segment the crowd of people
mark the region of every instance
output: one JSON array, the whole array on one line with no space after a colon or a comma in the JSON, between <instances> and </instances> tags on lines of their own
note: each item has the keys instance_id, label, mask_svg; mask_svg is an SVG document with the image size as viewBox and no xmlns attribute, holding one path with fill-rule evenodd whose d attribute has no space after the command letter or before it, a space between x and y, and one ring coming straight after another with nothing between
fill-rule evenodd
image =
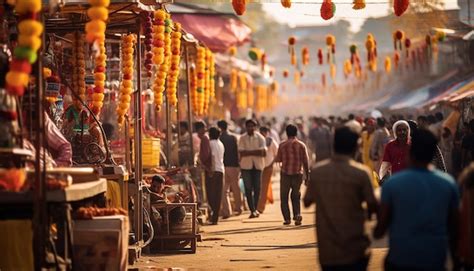
<instances>
[{"instance_id":1,"label":"crowd of people","mask_svg":"<svg viewBox=\"0 0 474 271\"><path fill-rule=\"evenodd\" d=\"M474 266L474 237L473 233L474 177L474 120L460 125L461 129L449 117L445 119L441 112L431 116L420 116L414 121L412 117L394 116L388 118L361 118L350 114L347 119L312 117L308 126L303 118L286 119L279 124L275 118L245 119L232 123L222 120L209 127L203 122L195 122L198 150L199 164L206 172L206 189L210 210L209 223L216 226L220 218L225 219L233 215L241 215L245 206L250 212L249 219L258 218L265 210L266 203L272 200L271 176L274 170L280 172L280 187L281 211L284 225L302 224L301 205L301 188L304 183L307 187L303 202L306 207L316 203L316 223L320 264L324 270L366 270L370 254L370 239L364 227L367 218L377 217L377 224L372 234L373 238L380 238L389 231L389 251L385 266L385 270L444 270L449 249L454 269L472 270ZM239 186L240 175L244 186ZM292 216L289 207L290 200L292 208ZM453 178L459 176L458 182Z\"/></svg>"}]
</instances>

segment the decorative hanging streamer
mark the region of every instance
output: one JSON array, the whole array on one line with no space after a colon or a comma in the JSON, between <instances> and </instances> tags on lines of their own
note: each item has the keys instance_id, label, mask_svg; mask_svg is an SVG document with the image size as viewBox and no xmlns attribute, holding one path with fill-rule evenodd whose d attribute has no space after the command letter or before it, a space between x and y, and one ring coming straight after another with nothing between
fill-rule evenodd
<instances>
[{"instance_id":1,"label":"decorative hanging streamer","mask_svg":"<svg viewBox=\"0 0 474 271\"><path fill-rule=\"evenodd\" d=\"M171 106L176 106L178 101L177 92L177 88L180 69L181 53L181 39L182 35L181 30L181 24L175 22L174 26L174 30L171 34L171 57L170 61L169 74L167 78L167 99Z\"/></svg>"},{"instance_id":2,"label":"decorative hanging streamer","mask_svg":"<svg viewBox=\"0 0 474 271\"><path fill-rule=\"evenodd\" d=\"M232 92L235 93L236 89L237 91L238 75L238 71L234 68L233 67L231 71L230 82L230 87Z\"/></svg>"},{"instance_id":3,"label":"decorative hanging streamer","mask_svg":"<svg viewBox=\"0 0 474 271\"><path fill-rule=\"evenodd\" d=\"M326 75L327 74L323 73L321 79L322 85L324 89L326 86Z\"/></svg>"},{"instance_id":4,"label":"decorative hanging streamer","mask_svg":"<svg viewBox=\"0 0 474 271\"><path fill-rule=\"evenodd\" d=\"M309 65L310 58L309 49L306 47L305 46L302 50L302 63L304 66Z\"/></svg>"},{"instance_id":5,"label":"decorative hanging streamer","mask_svg":"<svg viewBox=\"0 0 474 271\"><path fill-rule=\"evenodd\" d=\"M366 6L365 0L354 0L353 3L353 7L351 7L355 10L357 10L364 9Z\"/></svg>"},{"instance_id":6,"label":"decorative hanging streamer","mask_svg":"<svg viewBox=\"0 0 474 271\"><path fill-rule=\"evenodd\" d=\"M106 22L108 18L108 10L107 8L110 4L110 0L87 0L91 7L88 9L87 14L91 21L85 24L86 39L89 43L93 43L96 41L104 43L105 41Z\"/></svg>"},{"instance_id":7,"label":"decorative hanging streamer","mask_svg":"<svg viewBox=\"0 0 474 271\"><path fill-rule=\"evenodd\" d=\"M284 71L283 69L283 76L284 78L288 78L289 74L289 72L286 68Z\"/></svg>"},{"instance_id":8,"label":"decorative hanging streamer","mask_svg":"<svg viewBox=\"0 0 474 271\"><path fill-rule=\"evenodd\" d=\"M291 8L291 0L281 0L281 3L284 8Z\"/></svg>"},{"instance_id":9,"label":"decorative hanging streamer","mask_svg":"<svg viewBox=\"0 0 474 271\"><path fill-rule=\"evenodd\" d=\"M349 49L350 51L351 56L350 60L352 65L358 65L358 64L360 61L358 54L358 49L356 45L354 44L352 44Z\"/></svg>"},{"instance_id":10,"label":"decorative hanging streamer","mask_svg":"<svg viewBox=\"0 0 474 271\"><path fill-rule=\"evenodd\" d=\"M205 90L206 84L205 86L206 53L206 49L203 47L199 46L197 49L196 71L197 73L197 97L196 101L197 107L197 114L198 116L202 116L204 112L205 94Z\"/></svg>"},{"instance_id":11,"label":"decorative hanging streamer","mask_svg":"<svg viewBox=\"0 0 474 271\"><path fill-rule=\"evenodd\" d=\"M388 74L392 73L391 72L391 59L388 55L385 59L384 65L385 67L385 72Z\"/></svg>"},{"instance_id":12,"label":"decorative hanging streamer","mask_svg":"<svg viewBox=\"0 0 474 271\"><path fill-rule=\"evenodd\" d=\"M332 0L324 0L321 6L320 12L321 16L324 20L328 20L332 18L335 14L336 10L336 7Z\"/></svg>"},{"instance_id":13,"label":"decorative hanging streamer","mask_svg":"<svg viewBox=\"0 0 474 271\"><path fill-rule=\"evenodd\" d=\"M300 83L301 76L299 71L295 71L294 76L294 83L297 87L298 85L299 87Z\"/></svg>"},{"instance_id":14,"label":"decorative hanging streamer","mask_svg":"<svg viewBox=\"0 0 474 271\"><path fill-rule=\"evenodd\" d=\"M157 67L152 89L154 93L155 107L157 111L161 111L161 106L163 102L163 94L165 90L165 85L170 65L171 51L171 42L172 22L169 14L163 10L157 10L154 14L154 46L153 50L154 54L153 61Z\"/></svg>"},{"instance_id":15,"label":"decorative hanging streamer","mask_svg":"<svg viewBox=\"0 0 474 271\"><path fill-rule=\"evenodd\" d=\"M93 101L91 110L95 115L99 115L103 106L104 93L106 77L106 60L107 58L105 45L105 41L101 41L97 40L99 47L99 53L95 58L94 81L94 94L97 94ZM128 59L123 59L124 61L128 61ZM131 59L132 63L133 65L133 59Z\"/></svg>"},{"instance_id":16,"label":"decorative hanging streamer","mask_svg":"<svg viewBox=\"0 0 474 271\"><path fill-rule=\"evenodd\" d=\"M398 52L395 52L394 54L393 61L396 69L397 68L398 68L399 63L400 59L400 56Z\"/></svg>"},{"instance_id":17,"label":"decorative hanging streamer","mask_svg":"<svg viewBox=\"0 0 474 271\"><path fill-rule=\"evenodd\" d=\"M265 53L263 53L261 57L261 68L263 72L265 70L265 66L267 63L267 57Z\"/></svg>"},{"instance_id":18,"label":"decorative hanging streamer","mask_svg":"<svg viewBox=\"0 0 474 271\"><path fill-rule=\"evenodd\" d=\"M396 16L400 16L408 9L409 5L409 0L394 0L393 4L394 12Z\"/></svg>"},{"instance_id":19,"label":"decorative hanging streamer","mask_svg":"<svg viewBox=\"0 0 474 271\"><path fill-rule=\"evenodd\" d=\"M145 63L144 61L146 72L147 70L147 77L150 78L154 75L152 71L153 67L153 54L152 50L153 42L153 12L143 11L142 14L145 18L143 26L143 30L145 35L145 40L144 40L146 52L145 57Z\"/></svg>"},{"instance_id":20,"label":"decorative hanging streamer","mask_svg":"<svg viewBox=\"0 0 474 271\"><path fill-rule=\"evenodd\" d=\"M394 32L393 35L394 49L397 50L402 50L402 41L404 38L404 32L400 30L398 30Z\"/></svg>"},{"instance_id":21,"label":"decorative hanging streamer","mask_svg":"<svg viewBox=\"0 0 474 271\"><path fill-rule=\"evenodd\" d=\"M321 48L319 49L318 50L318 59L319 65L323 65L323 52Z\"/></svg>"},{"instance_id":22,"label":"decorative hanging streamer","mask_svg":"<svg viewBox=\"0 0 474 271\"><path fill-rule=\"evenodd\" d=\"M334 58L335 52L335 48L336 40L335 36L329 34L329 35L326 36L327 54L327 62L330 64L334 64L335 62L335 56Z\"/></svg>"},{"instance_id":23,"label":"decorative hanging streamer","mask_svg":"<svg viewBox=\"0 0 474 271\"><path fill-rule=\"evenodd\" d=\"M133 79L134 69L133 65L134 45L136 42L136 37L133 35L124 35L121 40L122 54L122 79L119 91L119 102L116 111L118 119L118 125L123 126L125 120L125 116L129 109L131 100L131 96L133 91ZM94 93L93 95L97 95L101 95L103 100L103 94Z\"/></svg>"},{"instance_id":24,"label":"decorative hanging streamer","mask_svg":"<svg viewBox=\"0 0 474 271\"><path fill-rule=\"evenodd\" d=\"M198 115L198 99L197 86L197 82L198 82L196 69L195 67L191 67L190 70L190 77L191 83L190 96L192 105L192 109L195 115Z\"/></svg>"},{"instance_id":25,"label":"decorative hanging streamer","mask_svg":"<svg viewBox=\"0 0 474 271\"><path fill-rule=\"evenodd\" d=\"M407 60L409 58L409 54L411 45L411 40L409 38L405 38L405 39L404 43L406 52L406 56Z\"/></svg>"},{"instance_id":26,"label":"decorative hanging streamer","mask_svg":"<svg viewBox=\"0 0 474 271\"><path fill-rule=\"evenodd\" d=\"M348 77L352 72L352 68L353 70L352 64L350 59L346 59L344 63L344 66L343 70L345 78L349 78Z\"/></svg>"},{"instance_id":27,"label":"decorative hanging streamer","mask_svg":"<svg viewBox=\"0 0 474 271\"><path fill-rule=\"evenodd\" d=\"M335 64L331 64L330 67L330 76L334 81L336 77L336 66Z\"/></svg>"},{"instance_id":28,"label":"decorative hanging streamer","mask_svg":"<svg viewBox=\"0 0 474 271\"><path fill-rule=\"evenodd\" d=\"M242 15L246 12L246 0L232 0L232 4L233 8L237 15L241 16Z\"/></svg>"},{"instance_id":29,"label":"decorative hanging streamer","mask_svg":"<svg viewBox=\"0 0 474 271\"><path fill-rule=\"evenodd\" d=\"M38 57L37 52L41 45L41 35L43 32L43 26L41 22L37 21L38 15L42 7L42 1L38 0L18 0L14 3L16 12L19 16L20 21L18 24L18 44L14 50L13 54L13 58L9 65L9 71L6 75L5 79L6 83L6 90L11 95L20 96L24 95L24 91L29 82L29 75L32 71L32 67L31 65L35 63Z\"/></svg>"},{"instance_id":30,"label":"decorative hanging streamer","mask_svg":"<svg viewBox=\"0 0 474 271\"><path fill-rule=\"evenodd\" d=\"M295 52L295 47L294 49L296 42L296 38L293 36L292 36L288 38L288 48L290 56L290 59L291 65L296 66L297 62L297 60Z\"/></svg>"},{"instance_id":31,"label":"decorative hanging streamer","mask_svg":"<svg viewBox=\"0 0 474 271\"><path fill-rule=\"evenodd\" d=\"M369 33L367 37L366 43L365 43L367 51L367 58L369 69L374 72L375 72L377 68L376 51L376 45L375 40L372 34Z\"/></svg>"}]
</instances>

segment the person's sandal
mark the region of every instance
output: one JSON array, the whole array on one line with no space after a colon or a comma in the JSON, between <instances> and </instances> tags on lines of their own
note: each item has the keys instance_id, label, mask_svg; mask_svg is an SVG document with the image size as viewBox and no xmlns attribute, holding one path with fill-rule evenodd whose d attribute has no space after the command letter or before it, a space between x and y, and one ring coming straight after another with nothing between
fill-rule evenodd
<instances>
[{"instance_id":1,"label":"person's sandal","mask_svg":"<svg viewBox=\"0 0 474 271\"><path fill-rule=\"evenodd\" d=\"M283 224L284 225L290 225L291 223L291 221L289 220L285 220Z\"/></svg>"}]
</instances>

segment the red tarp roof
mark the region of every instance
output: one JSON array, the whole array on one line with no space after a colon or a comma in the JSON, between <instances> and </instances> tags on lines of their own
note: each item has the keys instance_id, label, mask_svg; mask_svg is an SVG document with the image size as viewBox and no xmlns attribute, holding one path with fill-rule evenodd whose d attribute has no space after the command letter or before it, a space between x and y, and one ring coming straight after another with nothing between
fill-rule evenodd
<instances>
[{"instance_id":1,"label":"red tarp roof","mask_svg":"<svg viewBox=\"0 0 474 271\"><path fill-rule=\"evenodd\" d=\"M234 18L230 18L225 16L212 16L200 14L172 14L172 20L181 23L183 28L186 32L190 33L197 39L203 43L213 51L216 52L224 52L233 46L239 46L250 40L251 30L250 28L240 21Z\"/></svg>"}]
</instances>

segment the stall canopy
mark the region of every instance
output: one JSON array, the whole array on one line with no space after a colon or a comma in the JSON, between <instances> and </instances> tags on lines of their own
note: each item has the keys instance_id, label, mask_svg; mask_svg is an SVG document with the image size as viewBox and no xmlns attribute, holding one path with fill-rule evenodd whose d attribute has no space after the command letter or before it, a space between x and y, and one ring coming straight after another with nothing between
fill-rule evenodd
<instances>
[{"instance_id":1,"label":"stall canopy","mask_svg":"<svg viewBox=\"0 0 474 271\"><path fill-rule=\"evenodd\" d=\"M233 46L240 46L246 42L250 41L251 29L237 18L235 15L223 13L220 13L214 10L200 8L186 4L180 4L171 4L169 9L172 14L172 20L182 24L184 30L192 35L203 43L213 51L216 52L224 52Z\"/></svg>"}]
</instances>

